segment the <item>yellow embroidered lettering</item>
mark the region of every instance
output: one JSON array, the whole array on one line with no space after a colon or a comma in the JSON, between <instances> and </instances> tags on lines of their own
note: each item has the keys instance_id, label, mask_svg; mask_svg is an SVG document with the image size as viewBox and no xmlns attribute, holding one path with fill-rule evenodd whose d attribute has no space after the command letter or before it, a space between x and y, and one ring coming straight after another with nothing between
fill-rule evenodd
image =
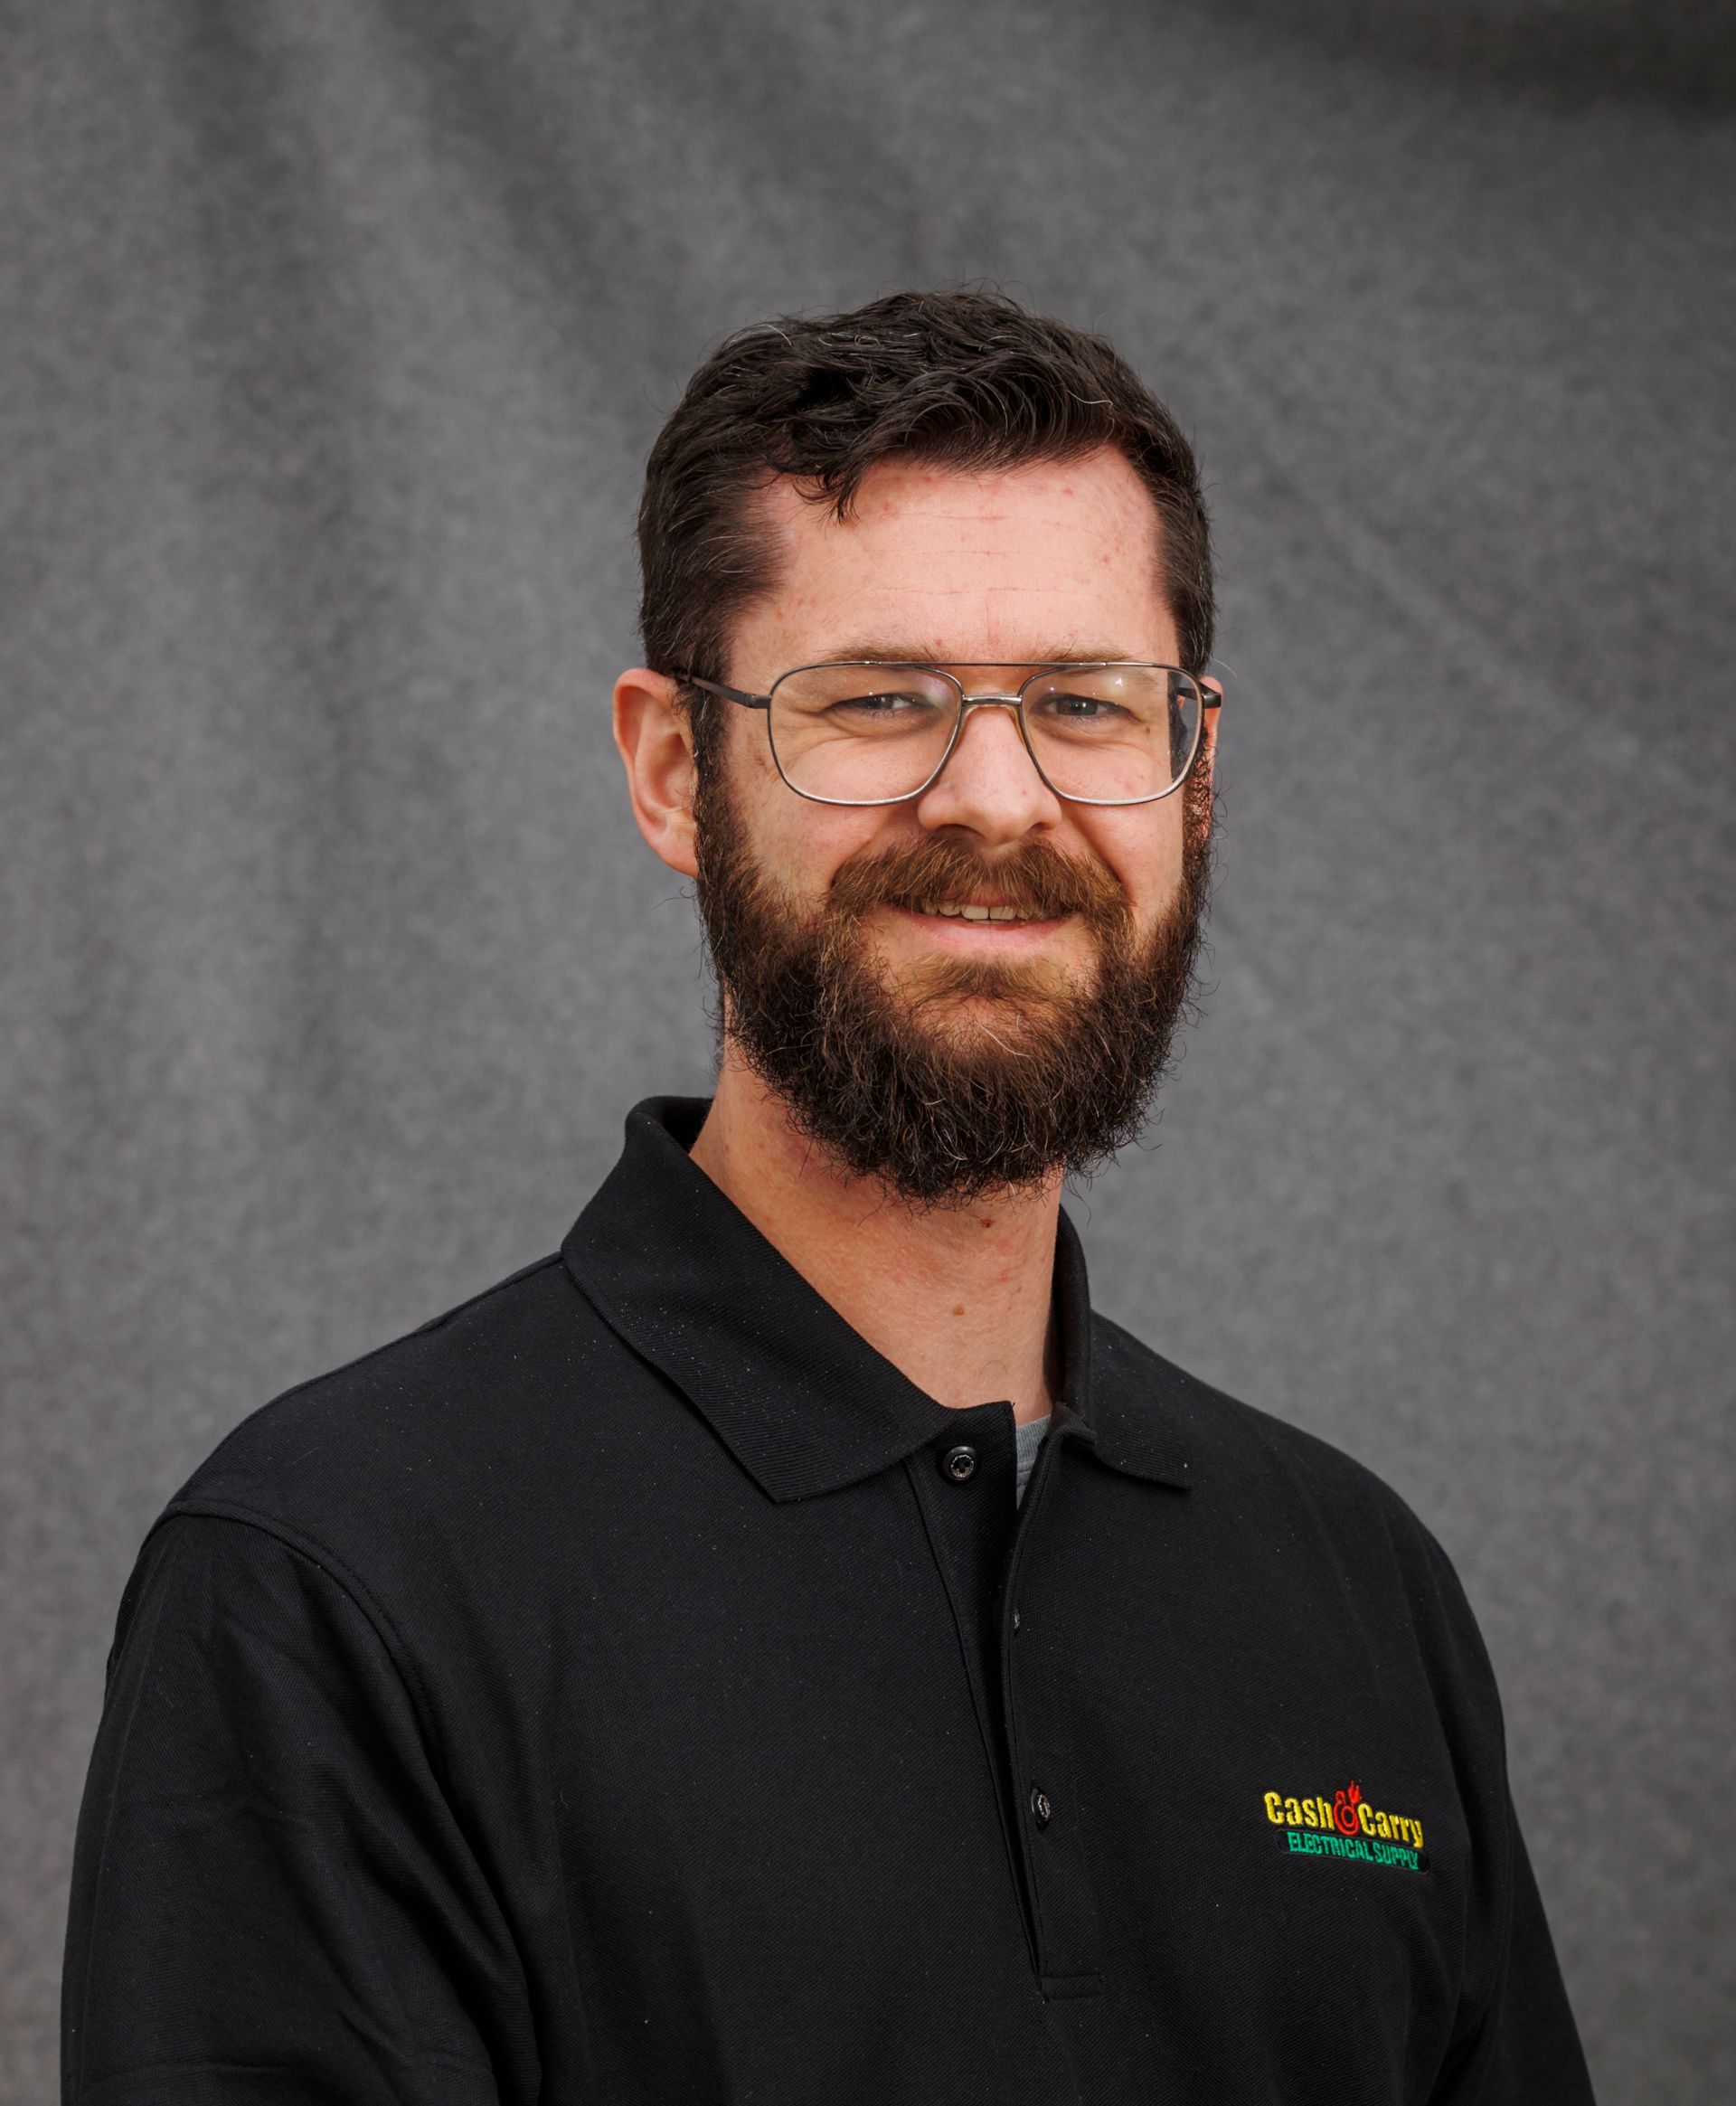
<instances>
[{"instance_id":1,"label":"yellow embroidered lettering","mask_svg":"<svg viewBox=\"0 0 1736 2106\"><path fill-rule=\"evenodd\" d=\"M1401 1866L1415 1873L1423 1869L1424 1832L1422 1823L1413 1817L1387 1811L1363 1797L1359 1781L1354 1777L1344 1788L1300 1799L1269 1790L1261 1795L1268 1823L1291 1830L1286 1839L1290 1850ZM1297 1835L1296 1830L1315 1831L1308 1835Z\"/></svg>"}]
</instances>

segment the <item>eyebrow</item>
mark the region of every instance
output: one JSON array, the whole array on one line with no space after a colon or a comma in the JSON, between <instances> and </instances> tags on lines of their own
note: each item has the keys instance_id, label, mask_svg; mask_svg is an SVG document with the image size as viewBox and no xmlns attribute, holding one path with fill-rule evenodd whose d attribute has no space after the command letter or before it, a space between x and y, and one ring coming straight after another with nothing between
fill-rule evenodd
<instances>
[{"instance_id":1,"label":"eyebrow","mask_svg":"<svg viewBox=\"0 0 1736 2106\"><path fill-rule=\"evenodd\" d=\"M881 638L854 638L833 647L808 663L835 663L862 660L943 667L974 663L952 659L930 646L890 643ZM1099 644L1069 644L1045 652L1041 656L976 662L990 667L1013 669L1052 664L1144 662L1123 647Z\"/></svg>"}]
</instances>

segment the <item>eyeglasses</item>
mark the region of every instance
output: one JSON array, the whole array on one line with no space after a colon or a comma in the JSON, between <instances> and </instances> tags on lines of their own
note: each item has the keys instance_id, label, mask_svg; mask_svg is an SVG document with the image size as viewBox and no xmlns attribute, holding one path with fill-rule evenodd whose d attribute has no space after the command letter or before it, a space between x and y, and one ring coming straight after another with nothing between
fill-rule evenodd
<instances>
[{"instance_id":1,"label":"eyeglasses","mask_svg":"<svg viewBox=\"0 0 1736 2106\"><path fill-rule=\"evenodd\" d=\"M1180 667L1137 662L1056 663L1033 673L1014 692L968 694L953 672L925 665L857 660L802 666L781 675L765 694L753 694L683 672L686 684L745 707L766 711L773 760L786 785L806 798L831 805L870 806L900 802L920 795L937 779L956 748L967 711L983 706L1012 709L1029 755L1046 786L1068 801L1098 805L1146 804L1169 795L1185 780L1200 749L1205 711L1218 709L1222 698Z\"/></svg>"}]
</instances>

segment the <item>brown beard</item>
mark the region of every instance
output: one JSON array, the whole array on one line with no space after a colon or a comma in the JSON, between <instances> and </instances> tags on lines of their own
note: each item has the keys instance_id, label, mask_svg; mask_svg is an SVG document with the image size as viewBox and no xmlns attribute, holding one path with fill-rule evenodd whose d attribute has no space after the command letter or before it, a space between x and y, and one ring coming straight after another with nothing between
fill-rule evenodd
<instances>
[{"instance_id":1,"label":"brown beard","mask_svg":"<svg viewBox=\"0 0 1736 2106\"><path fill-rule=\"evenodd\" d=\"M785 1103L794 1127L852 1175L874 1181L907 1204L960 1204L1046 1180L1056 1169L1087 1176L1138 1135L1171 1057L1178 1025L1195 1012L1194 980L1210 876L1212 794L1203 768L1177 793L1185 798L1184 872L1176 900L1142 941L1122 889L1103 864L1068 857L1034 840L989 863L951 836L852 858L839 868L820 907L806 910L755 864L717 755L696 802L698 902L724 1006L718 1024L754 1073ZM865 918L874 907L961 898L987 888L1024 916L1080 915L1094 941L1097 969L1089 986L1028 963L940 958L923 967L908 992L886 985Z\"/></svg>"}]
</instances>

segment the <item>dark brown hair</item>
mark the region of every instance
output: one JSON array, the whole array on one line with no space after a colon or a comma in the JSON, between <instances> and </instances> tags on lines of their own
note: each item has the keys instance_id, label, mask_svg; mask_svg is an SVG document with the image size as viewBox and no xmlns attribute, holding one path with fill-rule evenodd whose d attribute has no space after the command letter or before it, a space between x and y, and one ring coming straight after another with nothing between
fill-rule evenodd
<instances>
[{"instance_id":1,"label":"dark brown hair","mask_svg":"<svg viewBox=\"0 0 1736 2106\"><path fill-rule=\"evenodd\" d=\"M1161 572L1185 669L1203 670L1212 650L1214 609L1208 525L1194 451L1175 420L1105 340L979 289L893 293L844 315L785 318L747 328L726 339L696 372L650 452L638 524L643 585L640 628L648 665L662 672L725 679L731 621L775 583L774 552L750 496L771 474L793 477L843 518L869 468L892 455L979 472L1118 449L1149 490L1160 524ZM712 749L712 698L687 691L701 763Z\"/></svg>"}]
</instances>

